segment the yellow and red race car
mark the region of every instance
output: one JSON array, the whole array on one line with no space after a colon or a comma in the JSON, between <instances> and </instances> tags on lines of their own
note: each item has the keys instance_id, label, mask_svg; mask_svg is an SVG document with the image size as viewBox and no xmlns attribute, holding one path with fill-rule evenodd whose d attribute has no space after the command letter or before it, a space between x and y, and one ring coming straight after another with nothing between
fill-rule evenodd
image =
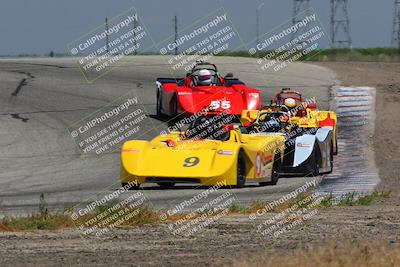
<instances>
[{"instance_id":1,"label":"yellow and red race car","mask_svg":"<svg viewBox=\"0 0 400 267\"><path fill-rule=\"evenodd\" d=\"M177 183L198 183L205 185L223 184L228 186L243 187L246 182L256 182L261 185L276 184L279 178L279 169L283 160L284 144L285 140L283 134L259 135L247 134L245 127L240 126L240 121L235 115L222 113L218 115L204 115L196 118L186 131L172 132L166 135L161 135L150 141L136 140L124 142L121 152L121 183L124 185L128 183L140 185L146 183L156 183L162 187L169 187Z\"/></svg>"},{"instance_id":2,"label":"yellow and red race car","mask_svg":"<svg viewBox=\"0 0 400 267\"><path fill-rule=\"evenodd\" d=\"M332 127L333 135L333 153L335 156L338 152L337 141L337 116L335 112L331 111L322 111L317 109L315 98L305 100L302 96L300 92L288 88L284 88L276 94L270 106L263 106L260 110L272 110L273 106L279 106L279 110L285 107L284 103L288 99L293 99L295 102L295 106L287 109L289 123L296 124L301 128L309 129L312 128ZM242 123L248 124L254 121L257 117L259 110L249 111L242 111Z\"/></svg>"},{"instance_id":3,"label":"yellow and red race car","mask_svg":"<svg viewBox=\"0 0 400 267\"><path fill-rule=\"evenodd\" d=\"M281 133L285 135L285 145L284 160L280 170L281 174L298 174L315 176L324 173L330 173L333 169L333 156L337 151L337 119L336 114L332 111L317 111L315 105L310 108L311 105L304 101L298 92L285 89L280 92L271 104L265 106L257 111L243 111L241 120L243 125L246 126L249 132L268 135L275 132ZM289 108L281 103L290 103L280 94L283 92L286 94L294 92L300 96L297 99L289 98L298 103Z\"/></svg>"}]
</instances>

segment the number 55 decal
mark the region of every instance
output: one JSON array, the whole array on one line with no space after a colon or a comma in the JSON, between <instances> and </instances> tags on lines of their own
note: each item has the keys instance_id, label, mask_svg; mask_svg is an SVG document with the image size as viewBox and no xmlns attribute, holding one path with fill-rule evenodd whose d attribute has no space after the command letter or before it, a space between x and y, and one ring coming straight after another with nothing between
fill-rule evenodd
<instances>
[{"instance_id":1,"label":"number 55 decal","mask_svg":"<svg viewBox=\"0 0 400 267\"><path fill-rule=\"evenodd\" d=\"M215 110L220 108L223 109L230 109L231 107L231 102L226 100L225 100L218 101L220 100L214 100L216 101L211 101L210 106L209 106L211 110Z\"/></svg>"},{"instance_id":2,"label":"number 55 decal","mask_svg":"<svg viewBox=\"0 0 400 267\"><path fill-rule=\"evenodd\" d=\"M190 158L186 158L184 161L183 167L191 167L195 166L199 163L200 159L197 157L188 157Z\"/></svg>"}]
</instances>

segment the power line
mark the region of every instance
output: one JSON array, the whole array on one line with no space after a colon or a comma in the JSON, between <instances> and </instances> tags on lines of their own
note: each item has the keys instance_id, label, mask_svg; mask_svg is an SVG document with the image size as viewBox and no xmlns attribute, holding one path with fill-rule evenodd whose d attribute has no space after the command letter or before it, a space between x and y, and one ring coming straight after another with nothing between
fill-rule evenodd
<instances>
[{"instance_id":1,"label":"power line","mask_svg":"<svg viewBox=\"0 0 400 267\"><path fill-rule=\"evenodd\" d=\"M264 2L260 4L259 4L256 10L256 44L259 44L259 13L260 9L264 6Z\"/></svg>"},{"instance_id":2,"label":"power line","mask_svg":"<svg viewBox=\"0 0 400 267\"><path fill-rule=\"evenodd\" d=\"M350 22L347 9L348 0L331 0L331 35L332 47L333 49L340 48L352 48L352 42L350 32Z\"/></svg>"},{"instance_id":3,"label":"power line","mask_svg":"<svg viewBox=\"0 0 400 267\"><path fill-rule=\"evenodd\" d=\"M105 21L106 37L105 42L106 40L106 51L108 55L109 52L109 42L108 29L109 31L108 23L108 19L106 16Z\"/></svg>"},{"instance_id":4,"label":"power line","mask_svg":"<svg viewBox=\"0 0 400 267\"><path fill-rule=\"evenodd\" d=\"M292 23L293 26L302 21L304 17L303 15L310 15L311 8L310 1L310 0L294 0L293 10ZM302 33L298 31L299 32L293 32L291 36L291 40L292 40L298 35ZM304 28L303 26L302 32L306 32L310 29L308 23ZM302 13L302 16L299 16L300 13Z\"/></svg>"},{"instance_id":5,"label":"power line","mask_svg":"<svg viewBox=\"0 0 400 267\"><path fill-rule=\"evenodd\" d=\"M139 23L138 19L135 18L133 22L133 26L134 30L133 29L134 37L134 47L135 47L134 51L134 55L137 55L138 50L137 47L136 33L136 29L139 25Z\"/></svg>"},{"instance_id":6,"label":"power line","mask_svg":"<svg viewBox=\"0 0 400 267\"><path fill-rule=\"evenodd\" d=\"M174 37L175 39L175 43L177 43L178 35L178 20L176 14L174 17L174 31L175 35ZM175 55L178 55L178 46L175 46Z\"/></svg>"}]
</instances>

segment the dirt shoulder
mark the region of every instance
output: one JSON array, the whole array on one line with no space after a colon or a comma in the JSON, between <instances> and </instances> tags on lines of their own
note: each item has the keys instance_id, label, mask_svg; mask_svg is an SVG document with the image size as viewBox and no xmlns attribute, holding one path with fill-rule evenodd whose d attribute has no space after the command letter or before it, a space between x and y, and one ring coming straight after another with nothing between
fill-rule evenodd
<instances>
[{"instance_id":1,"label":"dirt shoulder","mask_svg":"<svg viewBox=\"0 0 400 267\"><path fill-rule=\"evenodd\" d=\"M375 240L380 239L392 246L400 246L400 218L399 183L400 151L398 141L400 125L397 114L400 110L400 64L356 63L322 63L319 65L334 69L343 85L372 86L377 87L376 116L376 130L374 140L374 150L381 180L380 189L393 191L391 199L370 206L321 209L310 219L277 237L271 236L264 237L257 233L257 223L250 222L247 216L234 216L223 218L217 223L195 235L187 238L173 236L165 225L149 226L119 229L99 239L80 236L78 230L47 231L12 233L0 233L0 266L107 266L111 265L126 266L203 266L227 264L241 257L251 257L262 254L267 255L285 254L297 248L322 243L326 241L363 238L367 240Z\"/></svg>"},{"instance_id":2,"label":"dirt shoulder","mask_svg":"<svg viewBox=\"0 0 400 267\"><path fill-rule=\"evenodd\" d=\"M242 258L250 258L260 255L286 255L295 249L320 244L325 244L333 240L339 244L344 240L355 240L361 238L367 240L374 240L381 239L391 246L398 246L400 242L399 230L400 226L399 219L400 207L394 206L378 205L379 206L336 208L321 210L309 220L278 236L268 235L263 236L256 232L257 223L250 223L247 216L227 217L193 237L186 238L173 236L166 225L123 228L116 230L100 239L92 237L81 237L76 229L70 229L59 231L49 231L6 233L0 233L0 258L1 266L108 266L112 265L123 266L194 266L228 265ZM270 214L266 218L274 215Z\"/></svg>"}]
</instances>

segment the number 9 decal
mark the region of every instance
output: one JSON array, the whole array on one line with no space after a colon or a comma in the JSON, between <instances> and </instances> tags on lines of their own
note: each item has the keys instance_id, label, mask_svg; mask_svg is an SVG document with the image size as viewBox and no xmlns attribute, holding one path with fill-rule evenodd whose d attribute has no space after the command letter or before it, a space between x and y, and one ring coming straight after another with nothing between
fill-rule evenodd
<instances>
[{"instance_id":1,"label":"number 9 decal","mask_svg":"<svg viewBox=\"0 0 400 267\"><path fill-rule=\"evenodd\" d=\"M184 161L183 167L192 167L197 165L200 161L201 160L197 157L188 157L190 158L186 158Z\"/></svg>"}]
</instances>

